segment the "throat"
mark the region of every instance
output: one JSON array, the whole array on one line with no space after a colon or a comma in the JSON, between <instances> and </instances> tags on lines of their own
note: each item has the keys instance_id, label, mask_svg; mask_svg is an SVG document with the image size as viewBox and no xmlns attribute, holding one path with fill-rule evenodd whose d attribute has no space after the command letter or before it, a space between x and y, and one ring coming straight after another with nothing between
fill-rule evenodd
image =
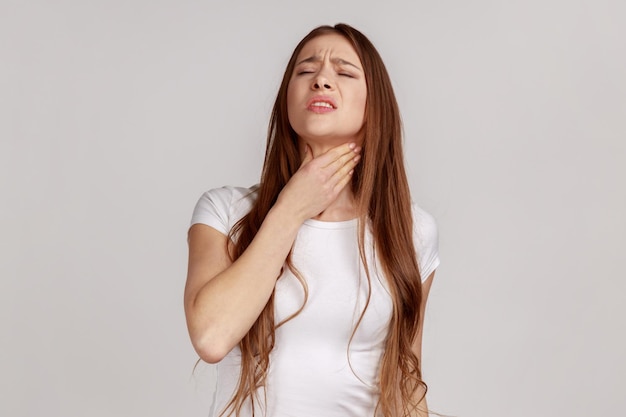
<instances>
[{"instance_id":1,"label":"throat","mask_svg":"<svg viewBox=\"0 0 626 417\"><path fill-rule=\"evenodd\" d=\"M349 195L341 195L328 207L321 213L312 219L329 222L337 222L355 219L358 217L358 213L354 199L351 194Z\"/></svg>"}]
</instances>

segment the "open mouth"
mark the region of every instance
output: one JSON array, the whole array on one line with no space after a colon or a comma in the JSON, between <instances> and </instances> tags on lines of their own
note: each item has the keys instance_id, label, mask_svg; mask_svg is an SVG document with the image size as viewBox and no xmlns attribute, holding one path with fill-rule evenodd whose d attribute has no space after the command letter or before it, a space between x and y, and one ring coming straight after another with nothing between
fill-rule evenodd
<instances>
[{"instance_id":1,"label":"open mouth","mask_svg":"<svg viewBox=\"0 0 626 417\"><path fill-rule=\"evenodd\" d=\"M338 107L335 102L331 97L325 96L315 96L309 100L307 106L310 110L317 111L327 111L334 110Z\"/></svg>"},{"instance_id":2,"label":"open mouth","mask_svg":"<svg viewBox=\"0 0 626 417\"><path fill-rule=\"evenodd\" d=\"M320 107L325 108L334 109L333 105L329 103L325 102L315 102L311 104L310 107Z\"/></svg>"}]
</instances>

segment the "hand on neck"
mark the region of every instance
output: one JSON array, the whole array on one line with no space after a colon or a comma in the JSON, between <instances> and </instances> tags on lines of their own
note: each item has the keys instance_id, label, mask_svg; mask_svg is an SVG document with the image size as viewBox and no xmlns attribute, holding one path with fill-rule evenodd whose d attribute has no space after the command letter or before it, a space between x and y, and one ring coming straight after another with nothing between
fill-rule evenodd
<instances>
[{"instance_id":1,"label":"hand on neck","mask_svg":"<svg viewBox=\"0 0 626 417\"><path fill-rule=\"evenodd\" d=\"M334 222L350 220L358 217L357 209L355 199L350 184L347 184L341 191L334 201L322 212L312 219L323 221ZM313 158L317 158L334 148L341 145L352 142L359 144L361 141L355 138L324 138L324 140L310 140L301 138L300 143L302 158L305 159L305 149Z\"/></svg>"}]
</instances>

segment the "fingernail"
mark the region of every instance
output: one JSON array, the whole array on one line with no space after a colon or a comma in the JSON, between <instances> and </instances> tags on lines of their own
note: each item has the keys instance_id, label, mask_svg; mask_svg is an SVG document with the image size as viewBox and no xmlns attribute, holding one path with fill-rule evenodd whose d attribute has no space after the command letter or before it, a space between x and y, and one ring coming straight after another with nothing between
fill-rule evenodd
<instances>
[{"instance_id":1,"label":"fingernail","mask_svg":"<svg viewBox=\"0 0 626 417\"><path fill-rule=\"evenodd\" d=\"M356 145L356 143L350 143L349 146L350 149L355 149Z\"/></svg>"},{"instance_id":2,"label":"fingernail","mask_svg":"<svg viewBox=\"0 0 626 417\"><path fill-rule=\"evenodd\" d=\"M354 148L354 152L359 152L363 149L360 147L361 146Z\"/></svg>"},{"instance_id":3,"label":"fingernail","mask_svg":"<svg viewBox=\"0 0 626 417\"><path fill-rule=\"evenodd\" d=\"M356 156L352 159L356 162L358 162L360 160L361 156L359 155Z\"/></svg>"}]
</instances>

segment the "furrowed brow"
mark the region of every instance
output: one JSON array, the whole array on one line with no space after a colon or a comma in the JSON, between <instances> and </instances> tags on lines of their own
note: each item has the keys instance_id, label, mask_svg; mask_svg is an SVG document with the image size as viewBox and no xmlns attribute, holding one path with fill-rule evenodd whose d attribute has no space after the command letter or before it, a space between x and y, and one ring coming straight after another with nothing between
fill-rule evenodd
<instances>
[{"instance_id":1,"label":"furrowed brow","mask_svg":"<svg viewBox=\"0 0 626 417\"><path fill-rule=\"evenodd\" d=\"M337 65L346 65L351 66L360 71L363 71L358 66L352 63L341 58L334 58L330 60Z\"/></svg>"},{"instance_id":2,"label":"furrowed brow","mask_svg":"<svg viewBox=\"0 0 626 417\"><path fill-rule=\"evenodd\" d=\"M362 69L356 65L344 59L336 57L331 59L331 62L337 65L345 66L345 65L354 67L356 69L360 71L362 71ZM322 58L319 56L311 56L309 57L304 59L296 63L296 66L307 63L317 63L322 61Z\"/></svg>"},{"instance_id":3,"label":"furrowed brow","mask_svg":"<svg viewBox=\"0 0 626 417\"><path fill-rule=\"evenodd\" d=\"M306 63L319 62L322 60L320 56L311 56L300 61L295 65L297 66Z\"/></svg>"}]
</instances>

